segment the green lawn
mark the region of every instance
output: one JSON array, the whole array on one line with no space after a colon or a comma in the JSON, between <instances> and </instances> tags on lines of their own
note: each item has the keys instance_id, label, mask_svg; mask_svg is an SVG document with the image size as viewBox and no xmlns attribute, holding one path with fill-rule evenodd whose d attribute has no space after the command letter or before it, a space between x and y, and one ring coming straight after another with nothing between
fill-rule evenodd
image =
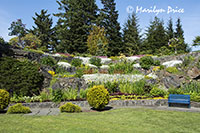
<instances>
[{"instance_id":1,"label":"green lawn","mask_svg":"<svg viewBox=\"0 0 200 133\"><path fill-rule=\"evenodd\" d=\"M34 116L12 115L0 115L0 132L10 133L23 132L33 133L34 132L56 132L54 133L61 132L77 133L90 132L92 133L97 132L110 132L108 133L120 132L127 133L125 132L136 133L140 132L153 133L161 133L165 132L167 133L171 132L176 133L180 132L191 133L200 133L200 113L182 112L171 111L155 110L140 108L125 108L123 109L118 109L109 111L101 112L88 112L72 114L66 114L66 113L56 116Z\"/></svg>"}]
</instances>

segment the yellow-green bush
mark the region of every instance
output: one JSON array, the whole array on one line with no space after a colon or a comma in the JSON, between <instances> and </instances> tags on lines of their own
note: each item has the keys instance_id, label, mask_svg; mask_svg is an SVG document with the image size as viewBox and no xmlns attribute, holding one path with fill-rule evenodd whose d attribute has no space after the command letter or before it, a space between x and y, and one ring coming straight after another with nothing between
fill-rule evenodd
<instances>
[{"instance_id":1,"label":"yellow-green bush","mask_svg":"<svg viewBox=\"0 0 200 133\"><path fill-rule=\"evenodd\" d=\"M65 112L72 113L77 112L75 113L81 112L81 108L77 105L71 103L67 103L59 107L60 111L61 112Z\"/></svg>"},{"instance_id":2,"label":"yellow-green bush","mask_svg":"<svg viewBox=\"0 0 200 133\"><path fill-rule=\"evenodd\" d=\"M170 73L175 74L179 72L177 68L175 67L170 67L166 68L166 71Z\"/></svg>"},{"instance_id":3,"label":"yellow-green bush","mask_svg":"<svg viewBox=\"0 0 200 133\"><path fill-rule=\"evenodd\" d=\"M102 85L98 85L100 86L95 86L88 91L87 96L87 100L90 106L96 109L101 110L105 108L105 107L109 102L109 93L106 88Z\"/></svg>"},{"instance_id":4,"label":"yellow-green bush","mask_svg":"<svg viewBox=\"0 0 200 133\"><path fill-rule=\"evenodd\" d=\"M31 111L29 107L26 107L21 104L22 103L18 103L14 105L9 107L7 113L9 114L22 113L24 114L31 113Z\"/></svg>"},{"instance_id":5,"label":"yellow-green bush","mask_svg":"<svg viewBox=\"0 0 200 133\"><path fill-rule=\"evenodd\" d=\"M10 93L5 90L1 89L0 90L0 110L1 110L5 109L8 105L10 100L9 94Z\"/></svg>"}]
</instances>

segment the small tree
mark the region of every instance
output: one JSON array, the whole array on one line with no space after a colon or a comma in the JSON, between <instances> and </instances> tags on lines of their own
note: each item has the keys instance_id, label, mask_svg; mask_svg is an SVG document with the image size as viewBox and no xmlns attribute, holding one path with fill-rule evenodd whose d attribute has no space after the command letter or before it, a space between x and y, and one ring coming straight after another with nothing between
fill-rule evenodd
<instances>
[{"instance_id":1,"label":"small tree","mask_svg":"<svg viewBox=\"0 0 200 133\"><path fill-rule=\"evenodd\" d=\"M18 21L13 21L11 24L10 28L7 29L11 31L10 33L9 31L9 36L13 36L14 35L18 37L18 45L22 46L23 47L24 47L23 44L22 40L20 39L26 35L26 31L27 31L25 27L25 24L23 24L21 19L16 20Z\"/></svg>"},{"instance_id":2,"label":"small tree","mask_svg":"<svg viewBox=\"0 0 200 133\"><path fill-rule=\"evenodd\" d=\"M183 39L179 38L174 38L170 39L168 43L169 47L171 47L175 49L175 54L177 54L177 47L183 43Z\"/></svg>"},{"instance_id":3,"label":"small tree","mask_svg":"<svg viewBox=\"0 0 200 133\"><path fill-rule=\"evenodd\" d=\"M200 46L200 36L198 36L194 39L196 40L193 40L193 46Z\"/></svg>"},{"instance_id":4,"label":"small tree","mask_svg":"<svg viewBox=\"0 0 200 133\"><path fill-rule=\"evenodd\" d=\"M24 42L24 46L28 48L35 49L40 48L41 42L42 41L37 38L39 37L37 37L31 33L27 34L26 35L26 36L22 38L23 42Z\"/></svg>"},{"instance_id":5,"label":"small tree","mask_svg":"<svg viewBox=\"0 0 200 133\"><path fill-rule=\"evenodd\" d=\"M98 26L93 26L92 30L90 31L90 35L89 35L87 40L87 44L90 54L95 55L102 55L102 54L104 55L106 51L106 46L108 43L108 39L107 41L106 34L104 28L102 28Z\"/></svg>"}]
</instances>

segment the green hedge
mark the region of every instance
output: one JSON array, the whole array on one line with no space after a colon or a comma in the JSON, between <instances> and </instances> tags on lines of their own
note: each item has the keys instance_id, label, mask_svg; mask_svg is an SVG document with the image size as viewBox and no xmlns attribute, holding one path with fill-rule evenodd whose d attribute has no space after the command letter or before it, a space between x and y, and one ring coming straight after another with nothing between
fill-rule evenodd
<instances>
[{"instance_id":1,"label":"green hedge","mask_svg":"<svg viewBox=\"0 0 200 133\"><path fill-rule=\"evenodd\" d=\"M21 62L15 59L8 57L3 57L5 58L0 58L0 88L4 88L12 95L14 94L22 96L28 96L39 95L43 82L44 78L42 74L38 72L39 70L39 66L30 62L26 60Z\"/></svg>"}]
</instances>

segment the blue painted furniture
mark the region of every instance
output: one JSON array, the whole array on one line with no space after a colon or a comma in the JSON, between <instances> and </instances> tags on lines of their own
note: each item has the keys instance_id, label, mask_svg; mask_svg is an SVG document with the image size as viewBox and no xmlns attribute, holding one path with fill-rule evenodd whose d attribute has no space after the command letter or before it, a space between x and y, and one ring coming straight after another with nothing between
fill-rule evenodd
<instances>
[{"instance_id":1,"label":"blue painted furniture","mask_svg":"<svg viewBox=\"0 0 200 133\"><path fill-rule=\"evenodd\" d=\"M190 95L184 95L174 94L170 94L168 98L168 105L171 106L171 104L175 104L188 105L186 106L190 108Z\"/></svg>"}]
</instances>

